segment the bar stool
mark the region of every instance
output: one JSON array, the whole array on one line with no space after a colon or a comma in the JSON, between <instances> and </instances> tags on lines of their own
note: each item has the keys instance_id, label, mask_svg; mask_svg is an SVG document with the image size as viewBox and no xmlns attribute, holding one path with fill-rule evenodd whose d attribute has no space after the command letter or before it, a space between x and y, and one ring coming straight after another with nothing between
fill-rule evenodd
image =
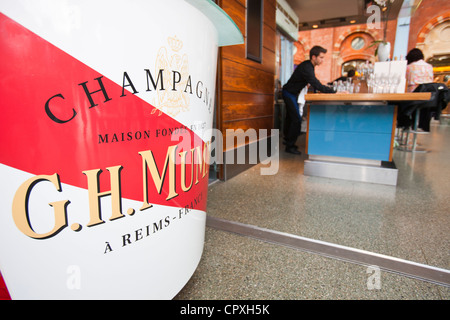
<instances>
[{"instance_id":1,"label":"bar stool","mask_svg":"<svg viewBox=\"0 0 450 320\"><path fill-rule=\"evenodd\" d=\"M430 100L424 102L416 101L410 103L403 107L407 116L411 117L413 113L415 113L414 118L413 128L405 128L401 131L399 139L400 146L396 148L401 151L424 153L429 152L425 149L417 146L417 136L421 134L429 134L429 132L423 131L419 131L419 126L420 112L433 110L439 117L444 105L446 106L448 99L448 89L443 83L428 83L419 85L414 92L431 92L431 96ZM409 146L409 135L413 134L413 141L411 146ZM404 139L405 133L406 135L406 139Z\"/></svg>"},{"instance_id":2,"label":"bar stool","mask_svg":"<svg viewBox=\"0 0 450 320\"><path fill-rule=\"evenodd\" d=\"M409 152L422 153L426 153L429 151L417 145L417 136L420 134L429 134L429 132L423 131L419 131L419 126L418 128L419 122L421 108L422 109L428 108L426 106L422 107L420 106L415 107L412 113L415 113L414 119L413 128L402 128L400 132L399 143L400 145L397 150ZM412 133L412 143L410 147L409 143L409 137Z\"/></svg>"}]
</instances>

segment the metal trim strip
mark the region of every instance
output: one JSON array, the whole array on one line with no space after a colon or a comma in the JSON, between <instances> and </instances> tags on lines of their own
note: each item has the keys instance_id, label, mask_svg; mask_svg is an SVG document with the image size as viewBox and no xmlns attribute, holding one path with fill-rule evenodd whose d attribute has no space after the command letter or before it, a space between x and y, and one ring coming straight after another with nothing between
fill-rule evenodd
<instances>
[{"instance_id":1,"label":"metal trim strip","mask_svg":"<svg viewBox=\"0 0 450 320\"><path fill-rule=\"evenodd\" d=\"M385 271L407 277L432 283L443 286L450 287L450 270L435 267L414 262L372 252L312 239L246 224L209 216L207 216L206 226L212 228L252 238L277 245L289 247L294 249L324 256L330 258L365 266L376 266Z\"/></svg>"}]
</instances>

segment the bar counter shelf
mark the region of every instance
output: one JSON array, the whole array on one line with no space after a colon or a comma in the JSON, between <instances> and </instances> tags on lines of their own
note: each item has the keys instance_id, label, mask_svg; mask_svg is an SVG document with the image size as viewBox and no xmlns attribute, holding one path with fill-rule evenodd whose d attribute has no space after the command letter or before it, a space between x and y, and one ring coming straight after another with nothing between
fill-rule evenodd
<instances>
[{"instance_id":1,"label":"bar counter shelf","mask_svg":"<svg viewBox=\"0 0 450 320\"><path fill-rule=\"evenodd\" d=\"M308 123L306 142L306 152L308 158L305 162L304 171L305 175L349 180L397 186L398 171L393 160L393 154L398 104L407 101L428 100L432 97L430 93L403 93L381 94L366 93L348 94L322 94L306 94L306 98Z\"/></svg>"}]
</instances>

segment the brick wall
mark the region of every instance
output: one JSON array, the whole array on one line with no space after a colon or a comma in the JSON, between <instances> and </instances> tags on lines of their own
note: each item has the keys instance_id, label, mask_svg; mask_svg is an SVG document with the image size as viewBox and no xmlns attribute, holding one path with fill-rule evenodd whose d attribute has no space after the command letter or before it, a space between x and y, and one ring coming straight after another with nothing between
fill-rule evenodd
<instances>
[{"instance_id":1,"label":"brick wall","mask_svg":"<svg viewBox=\"0 0 450 320\"><path fill-rule=\"evenodd\" d=\"M427 26L430 22L435 21L437 22L440 16L450 16L450 0L423 0L418 9L415 13L411 18L410 25L410 34L409 38L408 51L416 47L417 42L420 37L421 32L425 31L426 33Z\"/></svg>"},{"instance_id":2,"label":"brick wall","mask_svg":"<svg viewBox=\"0 0 450 320\"><path fill-rule=\"evenodd\" d=\"M309 59L309 51L313 46L318 45L323 47L328 50L325 58L323 64L315 68L316 76L322 83L328 82L331 77L332 57L334 37L333 29L329 28L325 28L323 29L319 29L299 32L299 40L305 44L307 48L306 52L298 51L293 61L298 62L298 64L306 59ZM302 53L303 57L301 55Z\"/></svg>"},{"instance_id":3,"label":"brick wall","mask_svg":"<svg viewBox=\"0 0 450 320\"><path fill-rule=\"evenodd\" d=\"M297 47L297 52L294 58L294 62L298 64L302 61L309 58L309 49L318 44L328 50L324 63L320 66L316 68L316 77L323 83L327 83L341 76L341 65L348 61L356 59L375 61L374 51L376 47L369 48L373 40L382 40L382 30L372 29L368 29L365 24L354 25L339 27L318 29L299 32ZM361 50L355 50L351 48L351 40L356 36L364 37L365 45ZM387 37L387 41L391 42L391 56L394 48L395 38L395 32L388 32ZM388 25L388 30L396 30L397 25L397 21L390 21Z\"/></svg>"},{"instance_id":4,"label":"brick wall","mask_svg":"<svg viewBox=\"0 0 450 320\"><path fill-rule=\"evenodd\" d=\"M354 25L332 28L325 28L299 32L298 42L296 44L297 48L297 52L294 58L294 63L298 64L309 58L309 49L315 45L320 45L328 50L324 63L320 66L316 68L316 77L323 83L329 82L341 75L341 67L344 62L351 60L358 59L375 61L374 53L376 47L368 48L372 40L382 40L382 30L371 30L367 29L366 24L361 25ZM421 42L428 31L443 19L450 19L450 0L423 0L418 9L411 18L408 51ZM387 41L391 42L391 55L392 57L395 41L395 36L397 25L397 21L393 20L388 23ZM351 40L358 32L366 41L366 46L360 50L353 50L351 47Z\"/></svg>"}]
</instances>

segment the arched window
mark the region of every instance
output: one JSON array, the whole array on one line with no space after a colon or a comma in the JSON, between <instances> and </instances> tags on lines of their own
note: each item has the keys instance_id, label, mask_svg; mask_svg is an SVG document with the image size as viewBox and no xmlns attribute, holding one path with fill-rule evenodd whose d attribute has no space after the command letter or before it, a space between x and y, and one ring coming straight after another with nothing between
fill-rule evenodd
<instances>
[{"instance_id":1,"label":"arched window","mask_svg":"<svg viewBox=\"0 0 450 320\"><path fill-rule=\"evenodd\" d=\"M356 71L357 69L357 65L367 62L365 60L355 59L356 60L351 60L346 62L342 64L341 71L341 76L346 76L349 70L353 70L352 69Z\"/></svg>"},{"instance_id":2,"label":"arched window","mask_svg":"<svg viewBox=\"0 0 450 320\"><path fill-rule=\"evenodd\" d=\"M360 50L364 48L366 43L364 42L366 42L364 38L360 36L358 36L352 39L351 44L352 49L356 50Z\"/></svg>"}]
</instances>

